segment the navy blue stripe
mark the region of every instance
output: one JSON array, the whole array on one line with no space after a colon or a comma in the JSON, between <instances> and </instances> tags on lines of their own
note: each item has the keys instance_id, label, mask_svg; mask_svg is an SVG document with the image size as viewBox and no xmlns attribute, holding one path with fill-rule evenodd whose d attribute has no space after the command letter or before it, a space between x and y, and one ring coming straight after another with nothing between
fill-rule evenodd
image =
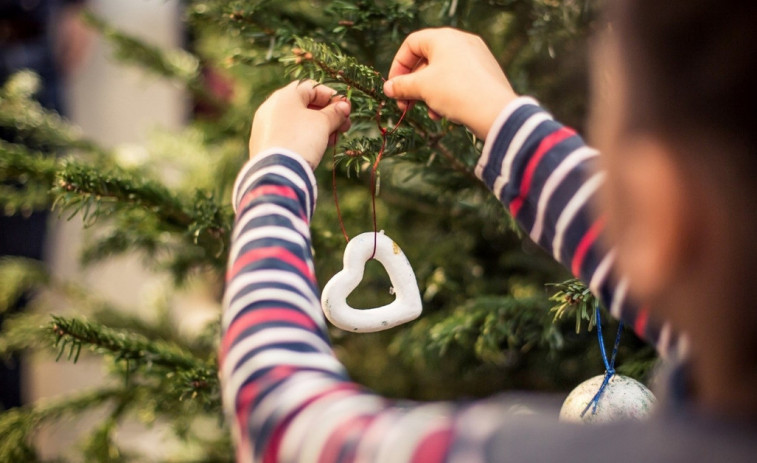
<instances>
[{"instance_id":1,"label":"navy blue stripe","mask_svg":"<svg viewBox=\"0 0 757 463\"><path fill-rule=\"evenodd\" d=\"M310 353L324 353L320 350L316 349L313 345L306 343L294 341L290 341L282 340L281 342L268 344L251 350L241 357L237 363L233 366L233 370L237 370L241 365L252 357L256 355L269 350L280 349L303 354ZM239 337L245 338L255 333L260 330L253 330L254 326L249 329L243 330Z\"/></svg>"},{"instance_id":2,"label":"navy blue stripe","mask_svg":"<svg viewBox=\"0 0 757 463\"><path fill-rule=\"evenodd\" d=\"M268 185L288 187L297 193L299 206L296 210L299 212L299 210L306 211L308 203L307 195L298 188L291 180L291 179L281 175L271 173L254 181L250 186L248 191L251 191L259 187ZM244 211L250 208L249 204L245 210L237 210L237 217L243 216ZM278 196L281 200L295 203L289 198ZM238 201L242 201L244 194L238 197ZM256 204L257 199L250 204ZM273 195L265 195L269 197L273 197Z\"/></svg>"},{"instance_id":3,"label":"navy blue stripe","mask_svg":"<svg viewBox=\"0 0 757 463\"><path fill-rule=\"evenodd\" d=\"M521 127L531 116L544 110L535 105L528 104L518 108L514 112L508 119L496 137L490 151L490 156L482 174L482 179L487 186L491 189L498 176L501 175L503 159L511 143L514 136Z\"/></svg>"},{"instance_id":4,"label":"navy blue stripe","mask_svg":"<svg viewBox=\"0 0 757 463\"><path fill-rule=\"evenodd\" d=\"M518 215L518 220L526 230L531 230L535 222L539 199L545 184L548 178L563 161L567 157L577 149L585 145L578 135L566 139L557 145L542 158L537 167L532 178L531 186Z\"/></svg>"},{"instance_id":5,"label":"navy blue stripe","mask_svg":"<svg viewBox=\"0 0 757 463\"><path fill-rule=\"evenodd\" d=\"M579 209L566 229L563 235L562 245L562 249L559 256L559 260L570 267L577 247L580 241L593 223L592 216L588 213L592 210L592 206L587 201Z\"/></svg>"},{"instance_id":6,"label":"navy blue stripe","mask_svg":"<svg viewBox=\"0 0 757 463\"><path fill-rule=\"evenodd\" d=\"M244 177L244 181L239 183L240 189L253 173L266 167L279 166L285 166L300 178L306 186L307 192L300 192L299 188L295 187L291 180L278 174L268 174L260 179L268 182L274 178L278 177L287 181L285 185L292 186L298 193L306 193L310 200L310 205L305 200L305 194L302 195L302 201L303 209L307 210L308 208L312 211L314 203L314 197L311 183L308 175L301 164L297 161L288 156L280 154L276 154L265 157L255 164L255 168L248 171ZM244 192L238 190L237 197L240 200ZM258 184L257 180L254 184ZM280 184L274 182L272 184Z\"/></svg>"},{"instance_id":7,"label":"navy blue stripe","mask_svg":"<svg viewBox=\"0 0 757 463\"><path fill-rule=\"evenodd\" d=\"M583 261L581 265L579 278L585 281L589 281L596 271L601 261L607 254L606 250L604 248L603 244L605 241L603 232L597 239L594 245L590 246L586 253Z\"/></svg>"}]
</instances>

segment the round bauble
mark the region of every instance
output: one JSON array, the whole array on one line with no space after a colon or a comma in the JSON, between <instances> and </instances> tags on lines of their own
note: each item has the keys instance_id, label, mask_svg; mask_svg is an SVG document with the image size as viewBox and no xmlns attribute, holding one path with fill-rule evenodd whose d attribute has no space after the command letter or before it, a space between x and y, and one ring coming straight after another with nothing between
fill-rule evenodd
<instances>
[{"instance_id":1,"label":"round bauble","mask_svg":"<svg viewBox=\"0 0 757 463\"><path fill-rule=\"evenodd\" d=\"M605 375L596 376L580 384L568 395L561 408L559 416L561 421L592 423L607 423L622 420L642 420L649 416L656 400L651 391L641 383L631 378L615 374L610 379L599 401L594 414L592 404L582 418L581 414L599 390Z\"/></svg>"}]
</instances>

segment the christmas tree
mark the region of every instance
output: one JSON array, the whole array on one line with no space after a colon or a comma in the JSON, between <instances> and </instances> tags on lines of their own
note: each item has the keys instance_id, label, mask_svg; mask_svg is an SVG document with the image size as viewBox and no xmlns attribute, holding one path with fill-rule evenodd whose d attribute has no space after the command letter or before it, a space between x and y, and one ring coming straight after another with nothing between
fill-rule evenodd
<instances>
[{"instance_id":1,"label":"christmas tree","mask_svg":"<svg viewBox=\"0 0 757 463\"><path fill-rule=\"evenodd\" d=\"M92 14L86 20L114 44L118 58L183 86L196 102L194 115L182 132L164 135L161 142L148 148L150 160L139 165L125 164L119 156L82 136L71 124L39 106L33 99L38 84L34 74L18 73L0 89L0 127L14 129L14 142L0 142L0 205L7 215L51 207L60 214L82 217L87 226L98 228L80 258L90 264L126 253L139 253L155 271L170 273L177 287L201 282L221 293L233 216L229 199L232 182L245 156L251 113L270 92L294 79L312 78L331 86L351 100L353 126L316 171L321 193L312 228L318 278L323 285L339 269L345 242L340 225L352 236L374 228L371 213L371 170L382 145L386 145L376 176L378 226L401 245L416 272L425 313L412 324L375 334L349 334L333 328L332 338L353 379L386 396L427 400L484 396L507 389L565 391L602 369L595 337L585 334L594 325L594 299L590 292L519 232L495 197L472 174L483 142L449 120L433 121L419 103L403 117L395 102L382 94L383 78L404 36L423 27L452 26L475 32L485 39L519 93L535 96L560 120L580 130L585 116L587 39L595 22L596 0L400 0L270 1L185 0L185 23L192 39L191 51L158 49L120 31ZM75 316L38 315L38 311L6 317L0 336L0 355L40 349L74 364L80 355L102 355L116 381L75 395L0 413L0 461L39 461L33 438L41 424L105 406L107 414L82 446L82 461L144 461L113 438L123 418L132 415L160 418L195 452L191 461L234 461L232 444L221 413L216 357L219 329L217 320L194 339L179 335L170 316L150 322L123 312L76 282L53 279L38 262L7 258L0 261L0 311L7 310L20 295L44 288L73 308ZM373 307L391 301L388 282L378 266L368 265L365 280L349 300L356 307ZM629 333L621 346L621 372L642 378L654 360L651 350ZM220 74L233 91L223 96L209 82ZM215 432L198 432L197 423L212 417ZM163 174L167 165L175 175L169 183ZM395 128L383 140L380 128Z\"/></svg>"}]
</instances>

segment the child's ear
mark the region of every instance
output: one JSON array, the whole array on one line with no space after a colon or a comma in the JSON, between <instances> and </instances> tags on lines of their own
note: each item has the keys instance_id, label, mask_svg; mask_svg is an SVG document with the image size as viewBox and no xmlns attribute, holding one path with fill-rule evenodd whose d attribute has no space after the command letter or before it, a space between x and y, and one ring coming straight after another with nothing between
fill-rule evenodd
<instances>
[{"instance_id":1,"label":"child's ear","mask_svg":"<svg viewBox=\"0 0 757 463\"><path fill-rule=\"evenodd\" d=\"M625 155L616 167L616 180L622 183L619 190L624 197L615 202L621 205L621 210L607 211L610 215L621 214L620 220L611 220L615 225L614 233L618 246L619 264L623 273L630 278L632 292L640 301L653 302L676 285L689 264L695 259L696 247L693 243L696 239L695 220L696 209L695 200L686 177L686 169L681 168L679 158L657 139L652 137L640 137L633 140L624 149Z\"/></svg>"}]
</instances>

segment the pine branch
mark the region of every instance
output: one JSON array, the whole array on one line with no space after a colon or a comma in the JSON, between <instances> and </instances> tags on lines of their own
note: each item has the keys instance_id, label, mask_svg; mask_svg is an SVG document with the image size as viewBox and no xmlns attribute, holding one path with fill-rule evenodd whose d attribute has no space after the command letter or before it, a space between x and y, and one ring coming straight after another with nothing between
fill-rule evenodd
<instances>
[{"instance_id":1,"label":"pine branch","mask_svg":"<svg viewBox=\"0 0 757 463\"><path fill-rule=\"evenodd\" d=\"M51 344L49 341L49 332L45 325L48 319L47 317L37 314L21 313L22 314L7 315L2 325L2 331L0 331L0 362L3 357L8 358L14 353L32 350L38 350L49 348Z\"/></svg>"},{"instance_id":2,"label":"pine branch","mask_svg":"<svg viewBox=\"0 0 757 463\"><path fill-rule=\"evenodd\" d=\"M539 298L516 298L509 296L501 297L480 297L469 301L449 315L433 320L429 317L422 320L396 338L391 347L392 352L406 352L415 357L419 356L436 361L443 358L452 350L467 352L480 361L497 364L505 362L507 352L524 352L538 346L548 346L554 349L562 345L562 337L545 310L544 300Z\"/></svg>"},{"instance_id":3,"label":"pine branch","mask_svg":"<svg viewBox=\"0 0 757 463\"><path fill-rule=\"evenodd\" d=\"M43 108L38 102L33 99L33 95L39 91L40 85L39 77L29 71L21 71L10 77L0 91L0 126L14 134L14 138L28 145L42 148L46 150L77 150L92 154L97 158L107 156L108 152L92 141L82 136L80 130L69 124L54 111Z\"/></svg>"},{"instance_id":4,"label":"pine branch","mask_svg":"<svg viewBox=\"0 0 757 463\"><path fill-rule=\"evenodd\" d=\"M193 220L183 209L181 201L160 184L122 172L103 173L98 169L77 163L69 162L64 165L57 178L55 192L58 196L56 206L64 209L74 209L76 214L82 211L85 221L95 220L102 215L107 215L125 206L141 208L152 212L167 224L182 229L192 224Z\"/></svg>"},{"instance_id":5,"label":"pine branch","mask_svg":"<svg viewBox=\"0 0 757 463\"><path fill-rule=\"evenodd\" d=\"M53 191L57 198L55 205L63 210L71 210L73 215L81 212L85 222L90 225L100 218L119 212L134 210L141 210L154 216L157 220L156 226L167 231L178 232L188 240L189 244L201 247L206 253L206 261L223 264L225 257L222 252L228 248L229 232L233 215L230 207L218 203L213 196L200 190L196 191L192 202L187 204L160 184L123 171L103 172L99 169L68 162L60 172ZM148 248L156 243L148 240L143 242Z\"/></svg>"},{"instance_id":6,"label":"pine branch","mask_svg":"<svg viewBox=\"0 0 757 463\"><path fill-rule=\"evenodd\" d=\"M18 213L28 215L34 211L47 209L53 201L49 191L58 168L58 161L50 156L29 149L21 145L8 143L0 140L0 214L12 215Z\"/></svg>"},{"instance_id":7,"label":"pine branch","mask_svg":"<svg viewBox=\"0 0 757 463\"><path fill-rule=\"evenodd\" d=\"M115 50L115 55L118 60L127 63L132 64L161 76L180 83L199 100L219 110L226 108L226 103L208 90L202 75L199 58L184 50L178 49L164 50L158 47L147 44L142 40L118 30L102 18L91 12L86 12L82 15L87 24L94 28L107 40L111 43Z\"/></svg>"},{"instance_id":8,"label":"pine branch","mask_svg":"<svg viewBox=\"0 0 757 463\"><path fill-rule=\"evenodd\" d=\"M7 462L24 462L39 461L32 443L32 437L44 423L59 419L64 416L78 414L85 410L90 409L114 399L124 399L131 396L134 392L129 388L109 388L88 392L75 396L26 407L11 409L0 413L0 438L0 461Z\"/></svg>"},{"instance_id":9,"label":"pine branch","mask_svg":"<svg viewBox=\"0 0 757 463\"><path fill-rule=\"evenodd\" d=\"M45 153L32 150L22 145L10 143L0 140L0 180L7 181L15 181L23 184L32 181L50 186L54 181L56 173L59 168L59 161Z\"/></svg>"},{"instance_id":10,"label":"pine branch","mask_svg":"<svg viewBox=\"0 0 757 463\"><path fill-rule=\"evenodd\" d=\"M167 367L171 369L198 372L205 377L214 376L213 368L208 362L201 360L185 351L177 346L160 341L148 339L132 332L117 330L92 322L77 318L68 318L53 316L47 328L54 338L55 346L59 351L58 358L62 357L68 350L67 357L76 362L83 346L93 350L113 355L116 360L136 361L141 364Z\"/></svg>"},{"instance_id":11,"label":"pine branch","mask_svg":"<svg viewBox=\"0 0 757 463\"><path fill-rule=\"evenodd\" d=\"M211 24L226 34L232 32L245 38L273 37L287 39L293 34L314 31L324 26L323 22L316 17L305 13L302 8L298 8L297 2L283 2L272 0L233 2L226 0L193 0L188 10L188 16L191 23L196 26Z\"/></svg>"},{"instance_id":12,"label":"pine branch","mask_svg":"<svg viewBox=\"0 0 757 463\"><path fill-rule=\"evenodd\" d=\"M17 300L26 292L32 289L49 282L48 276L41 262L35 260L18 257L7 257L0 257L0 297L0 314L10 309Z\"/></svg>"},{"instance_id":13,"label":"pine branch","mask_svg":"<svg viewBox=\"0 0 757 463\"><path fill-rule=\"evenodd\" d=\"M551 296L549 300L558 303L549 310L554 313L554 320L557 321L570 312L574 312L576 323L576 333L579 333L582 321L588 321L587 330L591 331L596 324L596 313L594 309L598 301L589 288L581 281L577 279L572 279L560 283L548 284L549 287L554 287L557 291Z\"/></svg>"},{"instance_id":14,"label":"pine branch","mask_svg":"<svg viewBox=\"0 0 757 463\"><path fill-rule=\"evenodd\" d=\"M308 38L296 37L293 57L280 60L289 64L289 69L294 77L300 77L304 71L311 78L324 82L333 82L345 85L349 89L355 89L369 98L366 110L368 111L367 117L371 119L377 107L381 117L386 117L384 110L398 120L401 114L394 100L386 97L383 92L384 79L378 72L367 66L360 64L355 58L345 55L338 49ZM405 118L408 124L416 130L432 150L438 150L454 170L474 181L473 185L481 185L471 168L464 165L442 142L447 131L438 132L435 125L416 104ZM353 108L361 108L362 104L353 104ZM387 157L397 153L387 152ZM366 150L358 150L362 153Z\"/></svg>"}]
</instances>

